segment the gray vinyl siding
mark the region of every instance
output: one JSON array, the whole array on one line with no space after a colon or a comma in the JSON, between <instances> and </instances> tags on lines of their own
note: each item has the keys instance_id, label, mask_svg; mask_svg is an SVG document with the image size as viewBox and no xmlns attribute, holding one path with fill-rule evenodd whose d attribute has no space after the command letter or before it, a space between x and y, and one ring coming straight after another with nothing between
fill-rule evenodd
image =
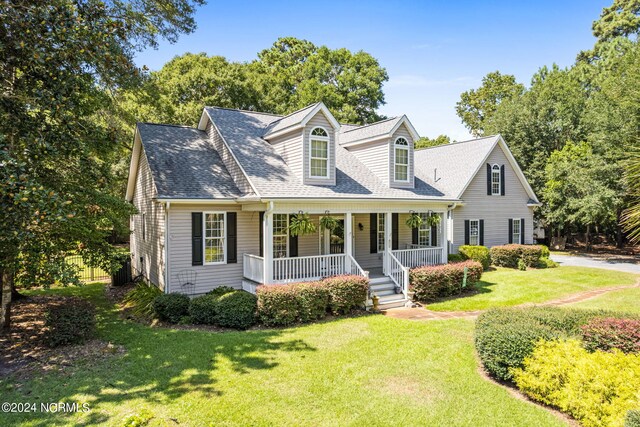
<instances>
[{"instance_id":1,"label":"gray vinyl siding","mask_svg":"<svg viewBox=\"0 0 640 427\"><path fill-rule=\"evenodd\" d=\"M533 244L533 209L527 206L529 197L525 189L512 168L500 146L496 146L460 198L465 202L465 205L453 209L453 245L452 252L456 253L459 246L464 244L465 232L464 228L465 220L478 219L484 219L484 245L489 247L508 243L508 219L513 218L525 218L525 244ZM505 165L505 196L487 196L487 184L486 163L492 164Z\"/></svg>"},{"instance_id":2,"label":"gray vinyl siding","mask_svg":"<svg viewBox=\"0 0 640 427\"><path fill-rule=\"evenodd\" d=\"M300 180L302 182L304 177L303 172L303 132L299 129L294 131L273 139L269 141L290 169Z\"/></svg>"},{"instance_id":3,"label":"gray vinyl siding","mask_svg":"<svg viewBox=\"0 0 640 427\"><path fill-rule=\"evenodd\" d=\"M403 123L393 135L390 142L389 163L389 186L396 188L414 188L414 141L405 125ZM409 155L408 174L409 182L395 182L395 145L396 138L404 137L409 144Z\"/></svg>"},{"instance_id":4,"label":"gray vinyl siding","mask_svg":"<svg viewBox=\"0 0 640 427\"><path fill-rule=\"evenodd\" d=\"M239 205L173 205L169 209L169 260L170 292L181 292L183 279L191 272L195 274L195 289L194 294L202 294L220 285L225 285L240 288L243 275L243 253L259 255L259 231L260 227L259 212L243 211ZM195 266L192 265L192 245L191 212L210 212L212 211L237 212L237 263Z\"/></svg>"},{"instance_id":5,"label":"gray vinyl siding","mask_svg":"<svg viewBox=\"0 0 640 427\"><path fill-rule=\"evenodd\" d=\"M303 164L302 166L304 177L303 183L309 185L335 185L336 181L336 175L335 160L336 156L335 147L335 130L325 116L323 112L319 111L315 116L308 121L304 128L303 147ZM329 175L327 179L319 178L310 178L310 172L309 160L310 152L310 132L317 126L324 128L329 135Z\"/></svg>"},{"instance_id":6,"label":"gray vinyl siding","mask_svg":"<svg viewBox=\"0 0 640 427\"><path fill-rule=\"evenodd\" d=\"M227 170L231 176L239 190L240 190L245 194L250 194L254 193L248 180L244 173L226 145L219 133L209 120L206 127L206 131L210 139L221 158Z\"/></svg>"},{"instance_id":7,"label":"gray vinyl siding","mask_svg":"<svg viewBox=\"0 0 640 427\"><path fill-rule=\"evenodd\" d=\"M347 148L361 162L384 183L389 183L389 156L390 152L388 139L384 139Z\"/></svg>"},{"instance_id":8,"label":"gray vinyl siding","mask_svg":"<svg viewBox=\"0 0 640 427\"><path fill-rule=\"evenodd\" d=\"M132 256L132 264L135 274L143 274L150 283L164 289L164 274L165 262L164 257L165 235L164 231L165 221L165 212L164 205L155 201L156 191L144 148L141 151L132 203L138 209L138 214L132 215L130 219L130 227L132 231L130 242L130 249ZM143 216L145 220L145 238L143 239L142 227ZM145 262L140 262L142 257Z\"/></svg>"}]
</instances>

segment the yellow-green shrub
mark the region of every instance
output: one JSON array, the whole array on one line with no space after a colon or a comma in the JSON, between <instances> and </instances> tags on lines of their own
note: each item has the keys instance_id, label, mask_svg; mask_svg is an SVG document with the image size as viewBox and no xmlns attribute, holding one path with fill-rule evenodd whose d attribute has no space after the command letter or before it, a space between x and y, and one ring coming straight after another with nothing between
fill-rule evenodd
<instances>
[{"instance_id":1,"label":"yellow-green shrub","mask_svg":"<svg viewBox=\"0 0 640 427\"><path fill-rule=\"evenodd\" d=\"M625 354L617 350L610 352L598 351L591 353L584 349L579 340L539 341L531 356L525 359L523 368L512 369L513 378L519 389L533 399L556 407L575 418L585 427L623 426L627 412L640 406L640 354Z\"/></svg>"}]
</instances>

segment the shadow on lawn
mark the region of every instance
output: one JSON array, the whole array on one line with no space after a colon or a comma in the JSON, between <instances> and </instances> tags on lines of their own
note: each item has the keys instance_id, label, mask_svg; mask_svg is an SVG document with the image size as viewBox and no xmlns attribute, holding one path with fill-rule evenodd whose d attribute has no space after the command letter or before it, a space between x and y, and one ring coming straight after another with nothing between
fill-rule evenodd
<instances>
[{"instance_id":1,"label":"shadow on lawn","mask_svg":"<svg viewBox=\"0 0 640 427\"><path fill-rule=\"evenodd\" d=\"M302 340L288 338L287 330L276 330L220 333L200 331L157 329L120 319L113 306L106 301L101 293L90 292L89 296L98 306L98 333L101 339L125 346L127 354L94 362L87 361L63 373L53 373L29 380L14 389L6 399L24 402L88 402L92 409L79 425L90 425L102 422L121 423L122 414L110 414L103 410L99 411L97 407L106 403L118 405L131 405L130 410L134 413L140 410L128 402L140 398L146 403L161 404L181 398L190 393L204 399L215 398L223 393L217 387L219 372L232 370L235 374L242 375L255 370L272 369L278 365L278 352L308 352L316 350ZM33 413L26 415L11 414L8 418L16 417L15 422L28 421L30 425L41 426L70 421L64 413ZM66 293L80 294L87 292L70 292L68 288ZM14 420L7 419L13 426Z\"/></svg>"}]
</instances>

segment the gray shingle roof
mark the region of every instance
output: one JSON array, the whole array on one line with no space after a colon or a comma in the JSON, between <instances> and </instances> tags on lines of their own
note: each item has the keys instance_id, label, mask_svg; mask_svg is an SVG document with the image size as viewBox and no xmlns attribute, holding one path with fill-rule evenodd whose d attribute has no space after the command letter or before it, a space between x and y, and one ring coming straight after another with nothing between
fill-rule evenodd
<instances>
[{"instance_id":1,"label":"gray shingle roof","mask_svg":"<svg viewBox=\"0 0 640 427\"><path fill-rule=\"evenodd\" d=\"M356 127L347 126L349 127L342 126L339 136L339 140L340 144L345 144L351 142L369 138L374 136L388 134L402 118L402 116L387 119L368 125Z\"/></svg>"},{"instance_id":2,"label":"gray shingle roof","mask_svg":"<svg viewBox=\"0 0 640 427\"><path fill-rule=\"evenodd\" d=\"M206 133L194 128L166 125L139 123L138 128L143 147L147 157L159 198L235 198L241 195L218 154L209 141Z\"/></svg>"},{"instance_id":3,"label":"gray shingle roof","mask_svg":"<svg viewBox=\"0 0 640 427\"><path fill-rule=\"evenodd\" d=\"M216 125L224 139L248 176L249 179L261 197L286 198L320 198L325 197L356 198L411 199L427 199L442 198L445 194L436 188L428 177L417 179L413 189L398 189L390 188L361 163L355 156L342 147L336 146L336 186L305 185L291 170L270 144L262 138L266 129L273 121L273 116L259 113L210 107L206 107L206 112Z\"/></svg>"},{"instance_id":4,"label":"gray shingle roof","mask_svg":"<svg viewBox=\"0 0 640 427\"><path fill-rule=\"evenodd\" d=\"M438 146L415 151L414 158L416 176L424 180L429 179L434 180L434 176L438 176L435 185L448 196L454 198L459 198L466 185L474 176L483 161L497 143L499 139L499 135L495 135L477 139Z\"/></svg>"},{"instance_id":5,"label":"gray shingle roof","mask_svg":"<svg viewBox=\"0 0 640 427\"><path fill-rule=\"evenodd\" d=\"M267 127L264 132L264 136L271 134L295 125L299 123L306 117L309 112L319 104L319 102L294 112L286 116L274 119Z\"/></svg>"}]
</instances>

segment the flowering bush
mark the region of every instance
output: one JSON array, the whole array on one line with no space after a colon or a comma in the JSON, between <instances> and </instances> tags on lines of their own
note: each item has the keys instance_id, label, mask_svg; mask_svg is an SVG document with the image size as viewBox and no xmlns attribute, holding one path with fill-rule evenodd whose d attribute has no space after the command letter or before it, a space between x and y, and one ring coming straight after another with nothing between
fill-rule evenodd
<instances>
[{"instance_id":1,"label":"flowering bush","mask_svg":"<svg viewBox=\"0 0 640 427\"><path fill-rule=\"evenodd\" d=\"M427 266L415 268L410 271L410 290L415 291L414 298L419 301L426 302L432 301L439 297L443 297L460 293L463 289L464 268L467 268L467 286L471 287L480 279L484 268L480 262L468 260L468 261L436 266Z\"/></svg>"},{"instance_id":2,"label":"flowering bush","mask_svg":"<svg viewBox=\"0 0 640 427\"><path fill-rule=\"evenodd\" d=\"M612 349L618 349L625 353L640 353L640 320L633 319L601 318L597 318L582 327L583 346L589 351L594 351L599 350L608 351Z\"/></svg>"}]
</instances>

